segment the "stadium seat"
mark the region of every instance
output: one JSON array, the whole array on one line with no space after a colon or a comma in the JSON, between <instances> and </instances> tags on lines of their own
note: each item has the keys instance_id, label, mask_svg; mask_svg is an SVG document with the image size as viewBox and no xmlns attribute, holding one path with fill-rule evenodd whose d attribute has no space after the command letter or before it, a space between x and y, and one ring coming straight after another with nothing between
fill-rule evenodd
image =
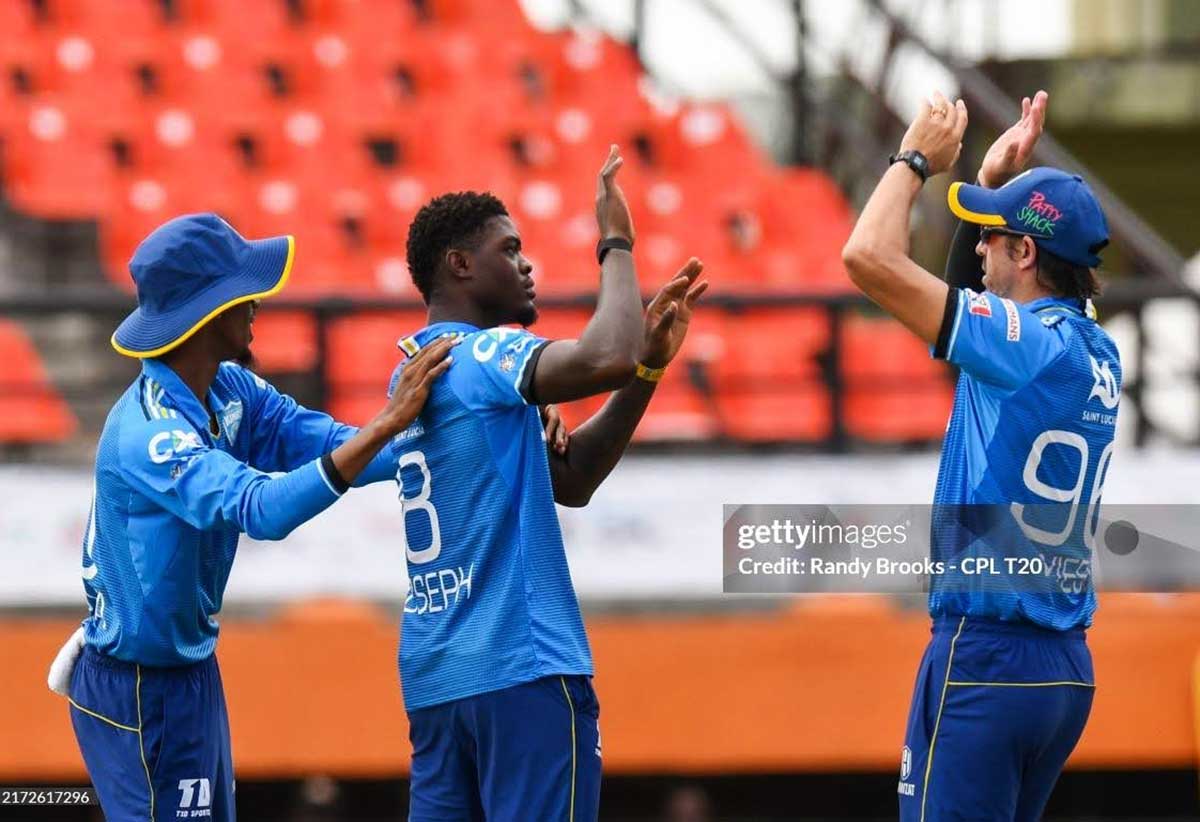
<instances>
[{"instance_id":1,"label":"stadium seat","mask_svg":"<svg viewBox=\"0 0 1200 822\"><path fill-rule=\"evenodd\" d=\"M56 443L69 438L77 429L77 422L66 403L52 386L36 350L18 323L0 319L0 358L6 365L0 380L0 443Z\"/></svg>"},{"instance_id":2,"label":"stadium seat","mask_svg":"<svg viewBox=\"0 0 1200 822\"><path fill-rule=\"evenodd\" d=\"M940 438L946 428L954 392L945 365L931 358L927 346L913 334L894 320L864 317L848 317L843 326L841 368L846 386L846 430L853 436L870 441L923 441Z\"/></svg>"},{"instance_id":3,"label":"stadium seat","mask_svg":"<svg viewBox=\"0 0 1200 822\"><path fill-rule=\"evenodd\" d=\"M312 314L305 311L275 310L269 308L256 314L253 329L254 338L252 347L258 367L269 373L296 373L309 372L315 368L318 360L317 323Z\"/></svg>"},{"instance_id":4,"label":"stadium seat","mask_svg":"<svg viewBox=\"0 0 1200 822\"><path fill-rule=\"evenodd\" d=\"M719 393L717 405L720 429L723 435L732 439L753 442L775 442L784 441L819 442L827 438L832 430L832 414L829 395L822 383L814 381L806 384L782 387L765 384L748 386L738 390Z\"/></svg>"},{"instance_id":5,"label":"stadium seat","mask_svg":"<svg viewBox=\"0 0 1200 822\"><path fill-rule=\"evenodd\" d=\"M351 424L362 424L381 408L391 373L403 357L396 346L399 339L422 328L426 322L423 310L372 312L349 316L332 321L327 328L328 359L326 363L326 377L330 386L330 405L328 410L335 418Z\"/></svg>"}]
</instances>

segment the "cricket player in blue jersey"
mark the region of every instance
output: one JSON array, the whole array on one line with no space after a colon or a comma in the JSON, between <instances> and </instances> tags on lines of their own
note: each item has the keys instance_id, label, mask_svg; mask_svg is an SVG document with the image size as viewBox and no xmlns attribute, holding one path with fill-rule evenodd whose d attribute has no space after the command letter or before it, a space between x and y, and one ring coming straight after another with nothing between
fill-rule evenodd
<instances>
[{"instance_id":1,"label":"cricket player in blue jersey","mask_svg":"<svg viewBox=\"0 0 1200 822\"><path fill-rule=\"evenodd\" d=\"M294 261L293 237L247 241L216 215L190 215L163 224L141 243L129 264L138 292L138 308L118 327L111 341L119 353L142 360L142 372L110 411L98 444L94 495L83 547L83 576L90 612L83 626L83 648L69 679L70 718L87 768L108 822L203 818L223 822L235 820L229 728L215 650L223 594L241 533L260 539L279 539L338 500L350 485L393 478L397 466L383 445L413 422L434 380L449 367L448 341L429 346L408 367L384 409L360 431L301 406L231 360L248 358L256 302L283 289Z\"/></svg>"},{"instance_id":2,"label":"cricket player in blue jersey","mask_svg":"<svg viewBox=\"0 0 1200 822\"><path fill-rule=\"evenodd\" d=\"M938 94L923 106L861 215L843 255L854 283L961 371L935 492L931 560L946 569L931 576L929 600L934 633L918 673L902 756L899 787L900 818L906 822L950 820L1038 820L1090 713L1095 683L1085 635L1097 606L1090 570L1098 507L1111 458L1121 378L1118 350L1089 314L1090 298L1097 293L1098 252L1109 242L1106 222L1094 194L1080 177L1046 167L1021 171L1041 130L1047 97L1024 100L1022 117L988 151L976 185L953 183L948 194L950 208L961 221L948 283L919 267L907 257L910 211L925 178L949 169L960 151L968 111ZM980 559L992 562L1000 573L973 574ZM966 258L972 245L983 267Z\"/></svg>"},{"instance_id":3,"label":"cricket player in blue jersey","mask_svg":"<svg viewBox=\"0 0 1200 822\"><path fill-rule=\"evenodd\" d=\"M554 502L582 507L622 455L664 371L682 344L694 304L705 288L699 261L692 259L643 311L632 255L634 229L624 197L614 178L622 162L614 146L598 178L596 208L600 232L600 284L596 311L578 339L550 341L523 330L537 319L532 268L522 251L521 237L503 204L491 195L466 192L442 195L421 209L409 230L408 264L429 309L427 326L398 343L412 357L440 339L459 339L455 360L416 422L393 441L404 517L396 537L407 557L410 585L404 608L399 666L413 749L409 820L461 820L595 820L598 812L601 760L598 701L591 685L593 665L566 558ZM569 401L616 389L604 407L571 436L567 448L546 449L537 405ZM410 365L403 362L392 381L402 380Z\"/></svg>"}]
</instances>

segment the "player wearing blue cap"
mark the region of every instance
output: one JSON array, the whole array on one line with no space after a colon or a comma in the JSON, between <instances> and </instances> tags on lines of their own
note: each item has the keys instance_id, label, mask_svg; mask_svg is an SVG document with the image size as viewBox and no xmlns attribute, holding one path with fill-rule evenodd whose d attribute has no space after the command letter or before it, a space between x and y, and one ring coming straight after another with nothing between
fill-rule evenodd
<instances>
[{"instance_id":1,"label":"player wearing blue cap","mask_svg":"<svg viewBox=\"0 0 1200 822\"><path fill-rule=\"evenodd\" d=\"M509 325L530 326L537 318L531 265L522 252L521 237L503 204L492 195L464 192L442 195L421 209L409 230L408 261L415 282L429 306L428 326L399 341L410 357L445 337L461 339L455 363L435 387L417 423L395 439L404 523L397 536L406 553L411 586L404 607L399 665L413 748L409 820L428 820L595 820L598 811L601 763L598 702L591 685L592 659L569 571L554 502L581 507L619 460L666 367L683 342L692 308L705 287L699 262L692 259L643 311L631 250L635 235L628 209L615 177L622 162L614 147L598 178L596 209L601 238L599 292L595 313L577 340L548 340ZM546 453L536 404L573 400L615 389L605 406L570 437L568 448Z\"/></svg>"},{"instance_id":2,"label":"player wearing blue cap","mask_svg":"<svg viewBox=\"0 0 1200 822\"><path fill-rule=\"evenodd\" d=\"M394 478L396 464L382 446L413 422L436 378L450 366L449 340L428 347L410 365L386 406L361 431L338 423L323 414L306 409L233 361L248 356L256 302L280 291L288 279L295 251L292 236L247 241L216 215L178 217L155 230L139 246L129 264L138 292L138 307L116 330L111 343L120 353L142 360L142 372L110 411L97 447L94 495L83 547L83 576L90 612L82 627L84 647L69 681L70 715L83 757L108 822L202 818L225 822L235 819L229 727L215 649L222 598L241 532L259 539L279 539L338 500L350 485Z\"/></svg>"},{"instance_id":3,"label":"player wearing blue cap","mask_svg":"<svg viewBox=\"0 0 1200 822\"><path fill-rule=\"evenodd\" d=\"M977 185L952 184L949 208L969 226L960 227L948 283L919 267L907 257L910 210L925 178L950 168L959 154L968 116L962 100L953 105L939 94L925 104L905 135L900 150L865 207L843 254L850 276L864 292L932 346L933 354L960 367L960 378L943 447L934 503L931 559L946 566L929 581L933 634L918 673L901 761L899 816L903 820L1038 820L1054 785L1087 720L1095 686L1085 635L1096 607L1090 562L1099 502L1111 458L1121 378L1119 355L1112 340L1089 315L1089 300L1097 293L1098 252L1109 242L1106 222L1096 198L1082 178L1047 167L1021 171L1041 130L1047 95L1023 102L1022 118L990 148ZM969 574L981 559L991 560L998 574ZM972 232L982 267L966 258Z\"/></svg>"}]
</instances>

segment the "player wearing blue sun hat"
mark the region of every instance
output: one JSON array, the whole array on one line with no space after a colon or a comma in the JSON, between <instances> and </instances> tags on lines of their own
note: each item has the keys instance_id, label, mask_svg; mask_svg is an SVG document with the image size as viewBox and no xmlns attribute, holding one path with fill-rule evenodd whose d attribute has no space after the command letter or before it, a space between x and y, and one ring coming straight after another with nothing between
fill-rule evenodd
<instances>
[{"instance_id":1,"label":"player wearing blue sun hat","mask_svg":"<svg viewBox=\"0 0 1200 822\"><path fill-rule=\"evenodd\" d=\"M1056 780L1087 722L1096 681L1085 637L1096 608L1090 549L1098 507L1111 460L1122 373L1118 349L1088 309L1097 290L1098 252L1109 242L1106 220L1094 194L1081 176L1039 167L1021 174L1041 130L1047 95L1024 101L1022 117L987 152L977 185L954 183L948 191L948 206L960 220L944 281L919 267L906 253L912 204L927 177L953 167L966 126L967 107L938 95L919 112L858 222L842 255L853 280L865 293L931 345L933 355L956 365L960 372L934 496L931 560L946 569L931 576L929 600L934 633L918 670L902 753L898 791L901 822L971 819L1022 822L1040 819ZM997 573L967 574L986 559Z\"/></svg>"},{"instance_id":2,"label":"player wearing blue sun hat","mask_svg":"<svg viewBox=\"0 0 1200 822\"><path fill-rule=\"evenodd\" d=\"M98 443L93 500L84 537L82 577L90 613L51 670L51 687L67 696L76 739L108 822L202 818L222 822L236 819L228 721L215 649L219 628L216 619L241 532L258 539L279 539L338 500L350 485L392 479L398 466L386 444L416 418L433 380L449 366L448 343L429 347L407 367L397 393L361 431L302 406L232 360L248 358L256 302L280 291L289 279L296 249L292 236L248 241L215 214L196 214L173 219L152 232L138 247L129 265L137 288L138 306L112 335L114 349L142 361L142 372L111 410Z\"/></svg>"}]
</instances>

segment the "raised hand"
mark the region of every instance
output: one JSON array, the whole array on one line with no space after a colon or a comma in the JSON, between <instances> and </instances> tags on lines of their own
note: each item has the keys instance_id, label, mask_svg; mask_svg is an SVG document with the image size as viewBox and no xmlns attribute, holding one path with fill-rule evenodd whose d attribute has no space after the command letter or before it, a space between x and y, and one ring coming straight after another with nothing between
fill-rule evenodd
<instances>
[{"instance_id":1,"label":"raised hand","mask_svg":"<svg viewBox=\"0 0 1200 822\"><path fill-rule=\"evenodd\" d=\"M977 178L984 187L997 188L1025 169L1036 143L1042 132L1048 103L1048 94L1040 89L1031 101L1028 97L1022 99L1022 115L1018 121L997 138L987 151Z\"/></svg>"},{"instance_id":2,"label":"raised hand","mask_svg":"<svg viewBox=\"0 0 1200 822\"><path fill-rule=\"evenodd\" d=\"M672 280L659 291L647 308L645 314L645 335L639 358L640 362L650 368L662 368L671 362L682 346L696 302L708 287L708 281L696 282L704 266L697 258L691 258Z\"/></svg>"},{"instance_id":3,"label":"raised hand","mask_svg":"<svg viewBox=\"0 0 1200 822\"><path fill-rule=\"evenodd\" d=\"M453 360L448 355L454 343L450 338L442 338L420 350L415 357L406 363L393 393L384 409L377 415L376 420L390 437L405 430L418 416L428 397L433 381L449 368Z\"/></svg>"},{"instance_id":4,"label":"raised hand","mask_svg":"<svg viewBox=\"0 0 1200 822\"><path fill-rule=\"evenodd\" d=\"M632 243L636 238L626 197L614 178L624 162L615 144L610 147L609 154L598 176L595 206L598 225L601 239L622 238Z\"/></svg>"},{"instance_id":5,"label":"raised hand","mask_svg":"<svg viewBox=\"0 0 1200 822\"><path fill-rule=\"evenodd\" d=\"M935 92L930 100L926 100L905 134L900 147L900 151L917 150L927 158L929 165L929 175L933 176L949 169L955 162L962 148L962 138L967 125L967 112L965 104L961 99L952 105L940 92Z\"/></svg>"}]
</instances>

